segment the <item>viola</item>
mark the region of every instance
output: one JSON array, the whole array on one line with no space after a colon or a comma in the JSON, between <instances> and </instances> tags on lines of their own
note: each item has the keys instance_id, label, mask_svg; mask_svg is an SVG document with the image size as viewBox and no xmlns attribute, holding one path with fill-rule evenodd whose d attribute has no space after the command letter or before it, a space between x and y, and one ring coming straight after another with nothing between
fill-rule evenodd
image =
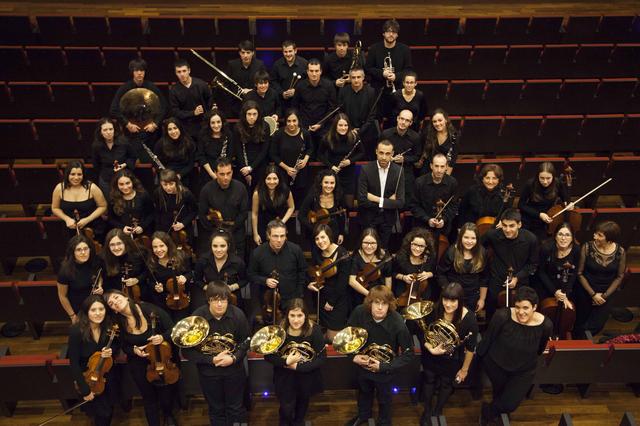
<instances>
[{"instance_id":1,"label":"viola","mask_svg":"<svg viewBox=\"0 0 640 426\"><path fill-rule=\"evenodd\" d=\"M234 304L232 305L237 306L238 302L238 300L237 295L233 292L232 291L229 295L229 303ZM223 277L223 281L225 285L229 286L229 274L226 272L224 272Z\"/></svg>"},{"instance_id":2,"label":"viola","mask_svg":"<svg viewBox=\"0 0 640 426\"><path fill-rule=\"evenodd\" d=\"M447 250L449 246L449 241L447 237L441 232L437 232L438 236L438 241L436 242L438 249L437 258L438 262ZM452 201L453 197L452 195L446 203L440 199L436 201L436 214L434 218L435 220L439 220L443 213L446 206Z\"/></svg>"},{"instance_id":3,"label":"viola","mask_svg":"<svg viewBox=\"0 0 640 426\"><path fill-rule=\"evenodd\" d=\"M228 229L234 226L235 222L231 221L224 220L222 213L218 210L210 208L208 213L207 218L215 227Z\"/></svg>"},{"instance_id":4,"label":"viola","mask_svg":"<svg viewBox=\"0 0 640 426\"><path fill-rule=\"evenodd\" d=\"M282 313L279 307L281 302L281 298L277 287L273 289L269 288L264 292L263 299L262 314L264 323L271 322L275 325L282 317ZM279 281L279 271L273 270L269 277Z\"/></svg>"},{"instance_id":5,"label":"viola","mask_svg":"<svg viewBox=\"0 0 640 426\"><path fill-rule=\"evenodd\" d=\"M392 256L388 256L377 264L373 263L369 263L365 264L362 270L357 273L356 277L356 281L364 287L368 289L370 284L371 283L379 279L381 275L381 269L386 263L390 262L393 258Z\"/></svg>"},{"instance_id":6,"label":"viola","mask_svg":"<svg viewBox=\"0 0 640 426\"><path fill-rule=\"evenodd\" d=\"M151 240L147 235L141 234L137 235L134 233L131 234L135 244L135 242L140 242L143 246L149 250L151 249ZM140 221L138 218L134 217L131 219L132 223L131 227L134 228L140 226Z\"/></svg>"},{"instance_id":7,"label":"viola","mask_svg":"<svg viewBox=\"0 0 640 426\"><path fill-rule=\"evenodd\" d=\"M140 302L141 298L141 292L139 284L136 284L131 286L127 286L125 282L130 278L129 274L132 270L132 266L129 262L125 262L121 269L122 277L121 276L122 284L122 291L128 298L133 300L136 302Z\"/></svg>"},{"instance_id":8,"label":"viola","mask_svg":"<svg viewBox=\"0 0 640 426\"><path fill-rule=\"evenodd\" d=\"M328 224L332 216L343 214L346 210L343 208L333 212L329 212L329 210L324 208L320 208L314 211L312 210L307 213L307 218L312 225L319 224Z\"/></svg>"},{"instance_id":9,"label":"viola","mask_svg":"<svg viewBox=\"0 0 640 426\"><path fill-rule=\"evenodd\" d=\"M505 187L501 189L503 204L500 210L496 216L485 216L481 217L475 222L478 232L480 236L484 235L488 230L493 228L497 220L501 215L506 205L507 206L515 191L512 183L508 183Z\"/></svg>"},{"instance_id":10,"label":"viola","mask_svg":"<svg viewBox=\"0 0 640 426\"><path fill-rule=\"evenodd\" d=\"M513 278L514 271L512 267L510 266L507 271L507 276L505 280L505 284L505 289L500 291L498 295L497 306L500 307L509 307L513 305L513 301L515 298L515 289L511 289L506 286L506 284L510 282Z\"/></svg>"},{"instance_id":11,"label":"viola","mask_svg":"<svg viewBox=\"0 0 640 426\"><path fill-rule=\"evenodd\" d=\"M559 203L553 206L547 211L547 215L553 219L547 226L547 235L554 235L558 226L565 222L569 223L571 230L574 236L581 229L582 219L582 215L574 210L564 210L565 206ZM569 199L570 196L572 185L574 179L573 170L569 164L567 164L564 169L561 178L566 186Z\"/></svg>"},{"instance_id":12,"label":"viola","mask_svg":"<svg viewBox=\"0 0 640 426\"><path fill-rule=\"evenodd\" d=\"M185 283L179 284L176 272L171 261L169 261L168 266L172 272L172 276L166 281L166 288L168 293L166 297L166 304L169 309L178 310L186 309L189 305L190 301L190 297L185 290Z\"/></svg>"},{"instance_id":13,"label":"viola","mask_svg":"<svg viewBox=\"0 0 640 426\"><path fill-rule=\"evenodd\" d=\"M404 307L409 305L412 303L422 300L422 295L426 292L429 283L428 280L418 281L418 275L424 270L425 261L423 261L420 266L418 272L411 274L412 278L412 282L397 299L398 306Z\"/></svg>"},{"instance_id":14,"label":"viola","mask_svg":"<svg viewBox=\"0 0 640 426\"><path fill-rule=\"evenodd\" d=\"M173 226L178 222L178 217L184 206L184 204L178 211L174 211L174 219L172 224L169 230L169 233L176 246L178 250L182 250L187 256L193 258L194 252L189 242L189 238L185 228L178 231L173 230Z\"/></svg>"},{"instance_id":15,"label":"viola","mask_svg":"<svg viewBox=\"0 0 640 426\"><path fill-rule=\"evenodd\" d=\"M104 392L106 381L105 375L110 371L113 365L113 357L105 358L101 357L101 351L95 351L90 357L87 364L87 368L83 374L85 381L93 394L98 396ZM110 349L114 340L114 339L118 333L118 326L114 324L109 331L109 339L107 344L104 349Z\"/></svg>"},{"instance_id":16,"label":"viola","mask_svg":"<svg viewBox=\"0 0 640 426\"><path fill-rule=\"evenodd\" d=\"M576 318L576 313L575 309L566 308L564 303L557 300L556 297L549 297L542 300L540 304L540 312L544 315L552 320L554 327L553 337L561 339L571 339L571 332L574 326ZM576 266L567 261L562 266L562 270L560 274L560 279L562 283L563 291L566 295L569 276Z\"/></svg>"},{"instance_id":17,"label":"viola","mask_svg":"<svg viewBox=\"0 0 640 426\"><path fill-rule=\"evenodd\" d=\"M320 265L316 265L308 267L308 275L316 282L315 287L319 290L323 288L325 284L326 279L330 278L336 275L338 271L338 264L352 255L348 252L342 256L338 257L335 261L330 258L327 258L322 261Z\"/></svg>"},{"instance_id":18,"label":"viola","mask_svg":"<svg viewBox=\"0 0 640 426\"><path fill-rule=\"evenodd\" d=\"M150 345L152 350L147 350L149 364L147 367L146 378L151 383L157 383L162 385L166 385L176 383L180 377L180 370L171 359L172 353L172 348L170 343L164 340L160 345L147 344L147 349ZM155 312L151 312L151 335L156 335L157 316Z\"/></svg>"}]
</instances>

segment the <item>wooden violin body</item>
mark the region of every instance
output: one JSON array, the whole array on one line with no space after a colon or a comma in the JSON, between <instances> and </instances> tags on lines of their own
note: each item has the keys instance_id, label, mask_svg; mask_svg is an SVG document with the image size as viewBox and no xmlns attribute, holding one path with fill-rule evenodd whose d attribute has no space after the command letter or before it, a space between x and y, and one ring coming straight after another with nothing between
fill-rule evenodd
<instances>
[{"instance_id":1,"label":"wooden violin body","mask_svg":"<svg viewBox=\"0 0 640 426\"><path fill-rule=\"evenodd\" d=\"M393 259L390 255L387 258L382 260L377 264L373 263L369 263L365 264L362 270L357 273L356 277L356 281L364 287L368 289L371 283L379 279L381 275L381 268L387 263Z\"/></svg>"},{"instance_id":2,"label":"wooden violin body","mask_svg":"<svg viewBox=\"0 0 640 426\"><path fill-rule=\"evenodd\" d=\"M217 228L229 229L234 226L234 221L226 221L220 211L212 208L210 208L206 218Z\"/></svg>"},{"instance_id":3,"label":"wooden violin body","mask_svg":"<svg viewBox=\"0 0 640 426\"><path fill-rule=\"evenodd\" d=\"M417 276L419 274L412 274L413 282L405 288L405 290L397 299L397 305L401 307L406 307L412 303L417 302L422 300L422 296L426 291L428 287L428 280L418 281Z\"/></svg>"},{"instance_id":4,"label":"wooden violin body","mask_svg":"<svg viewBox=\"0 0 640 426\"><path fill-rule=\"evenodd\" d=\"M175 271L171 265L169 265L173 272L173 275L167 280L166 285L166 289L168 293L166 297L166 304L169 309L176 310L180 310L185 309L189 306L190 300L190 296L186 292L185 288L185 284L179 284L177 276Z\"/></svg>"},{"instance_id":5,"label":"wooden violin body","mask_svg":"<svg viewBox=\"0 0 640 426\"><path fill-rule=\"evenodd\" d=\"M170 342L164 341L158 345L148 344L147 349L149 365L147 367L146 378L151 383L157 383L166 385L176 383L180 377L180 370L171 359L172 355L172 348ZM157 317L154 311L151 315L152 325L152 335L156 334L155 332Z\"/></svg>"},{"instance_id":6,"label":"wooden violin body","mask_svg":"<svg viewBox=\"0 0 640 426\"><path fill-rule=\"evenodd\" d=\"M95 351L90 357L87 364L87 368L83 374L86 383L94 395L99 395L104 392L106 381L105 375L110 371L113 365L113 357L105 358L101 357L101 351ZM104 349L110 349L114 339L118 332L118 326L114 325L110 331L109 340Z\"/></svg>"},{"instance_id":7,"label":"wooden violin body","mask_svg":"<svg viewBox=\"0 0 640 426\"><path fill-rule=\"evenodd\" d=\"M312 210L307 213L307 218L312 225L319 224L328 224L332 216L343 214L345 211L345 209L340 209L331 213L328 209L320 208L314 211Z\"/></svg>"},{"instance_id":8,"label":"wooden violin body","mask_svg":"<svg viewBox=\"0 0 640 426\"><path fill-rule=\"evenodd\" d=\"M129 263L125 263L122 269L122 292L129 298L137 302L141 302L141 291L139 283L131 286L126 285L125 281L129 279L129 274L131 271L131 266Z\"/></svg>"},{"instance_id":9,"label":"wooden violin body","mask_svg":"<svg viewBox=\"0 0 640 426\"><path fill-rule=\"evenodd\" d=\"M484 235L488 230L493 228L496 222L501 215L504 210L505 206L507 206L514 192L514 187L512 183L510 183L501 189L502 195L502 199L503 203L501 208L497 215L498 216L485 216L481 217L475 222L478 232L480 236Z\"/></svg>"},{"instance_id":10,"label":"wooden violin body","mask_svg":"<svg viewBox=\"0 0 640 426\"><path fill-rule=\"evenodd\" d=\"M189 245L189 240L187 232L183 229L179 231L171 231L170 235L172 239L176 245L177 249L183 251L186 256L193 259L194 254L193 250L190 244Z\"/></svg>"},{"instance_id":11,"label":"wooden violin body","mask_svg":"<svg viewBox=\"0 0 640 426\"><path fill-rule=\"evenodd\" d=\"M564 303L560 302L554 297L544 298L541 302L539 310L542 314L551 319L554 325L554 331L553 336L562 339L571 339L571 333L575 324L576 318L576 311L565 307Z\"/></svg>"},{"instance_id":12,"label":"wooden violin body","mask_svg":"<svg viewBox=\"0 0 640 426\"><path fill-rule=\"evenodd\" d=\"M331 258L327 258L322 261L320 265L309 266L307 273L316 284L315 287L319 290L323 288L325 284L326 279L334 277L338 271L338 264L342 261L350 257L351 253L347 253L342 256L337 258L336 260L332 260Z\"/></svg>"},{"instance_id":13,"label":"wooden violin body","mask_svg":"<svg viewBox=\"0 0 640 426\"><path fill-rule=\"evenodd\" d=\"M269 322L275 324L282 319L282 311L279 309L281 301L280 293L277 288L269 288L264 292L263 297L262 313L263 321L265 324ZM279 273L275 270L270 274L270 278L279 280Z\"/></svg>"}]
</instances>

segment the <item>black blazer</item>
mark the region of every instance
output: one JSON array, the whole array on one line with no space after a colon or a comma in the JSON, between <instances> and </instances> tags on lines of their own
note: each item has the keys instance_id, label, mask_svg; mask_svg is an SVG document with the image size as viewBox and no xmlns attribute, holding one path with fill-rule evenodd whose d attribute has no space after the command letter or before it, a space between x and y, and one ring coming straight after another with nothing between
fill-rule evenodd
<instances>
[{"instance_id":1,"label":"black blazer","mask_svg":"<svg viewBox=\"0 0 640 426\"><path fill-rule=\"evenodd\" d=\"M367 199L367 193L371 193L375 195L379 196L380 192L380 185L377 161L371 161L361 167L358 183L358 194L357 196L359 209L373 210L377 211L379 209L378 204L372 202ZM391 162L388 174L383 197L384 198L383 205L384 210L394 210L402 208L405 203L405 190L404 179L399 179L402 168L395 163ZM394 201L388 198L396 192L396 198ZM396 190L396 184L398 189Z\"/></svg>"}]
</instances>

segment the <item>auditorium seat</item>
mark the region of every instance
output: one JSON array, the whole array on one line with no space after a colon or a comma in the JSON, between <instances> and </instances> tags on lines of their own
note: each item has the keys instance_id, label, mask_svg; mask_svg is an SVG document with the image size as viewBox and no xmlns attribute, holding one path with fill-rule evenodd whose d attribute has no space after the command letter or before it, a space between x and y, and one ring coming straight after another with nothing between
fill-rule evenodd
<instances>
[{"instance_id":1,"label":"auditorium seat","mask_svg":"<svg viewBox=\"0 0 640 426\"><path fill-rule=\"evenodd\" d=\"M484 113L491 114L524 114L528 112L521 106L527 104L520 100L520 97L524 83L524 80L490 80L486 94L485 93Z\"/></svg>"},{"instance_id":2,"label":"auditorium seat","mask_svg":"<svg viewBox=\"0 0 640 426\"><path fill-rule=\"evenodd\" d=\"M177 17L150 17L148 20L148 32L147 39L150 46L177 46L183 44L181 18Z\"/></svg>"},{"instance_id":3,"label":"auditorium seat","mask_svg":"<svg viewBox=\"0 0 640 426\"><path fill-rule=\"evenodd\" d=\"M609 63L609 58L614 47L612 44L582 44L578 46L573 59L573 66L572 77L578 78L599 77L607 77L618 76L618 71L612 68Z\"/></svg>"},{"instance_id":4,"label":"auditorium seat","mask_svg":"<svg viewBox=\"0 0 640 426\"><path fill-rule=\"evenodd\" d=\"M37 36L39 41L43 44L60 45L71 45L75 44L75 30L70 16L37 16L36 18L38 32Z\"/></svg>"},{"instance_id":5,"label":"auditorium seat","mask_svg":"<svg viewBox=\"0 0 640 426\"><path fill-rule=\"evenodd\" d=\"M520 108L519 113L525 114L558 113L559 95L559 91L562 80L558 79L532 79L526 81L522 87Z\"/></svg>"},{"instance_id":6,"label":"auditorium seat","mask_svg":"<svg viewBox=\"0 0 640 426\"><path fill-rule=\"evenodd\" d=\"M372 18L363 18L359 29L360 31L358 35L357 35L362 42L364 50L366 50L373 44L382 40L382 27L386 19ZM402 37L404 30L401 25L399 37Z\"/></svg>"},{"instance_id":7,"label":"auditorium seat","mask_svg":"<svg viewBox=\"0 0 640 426\"><path fill-rule=\"evenodd\" d=\"M0 155L0 159L5 162L10 160L22 158L37 158L37 143L34 137L34 129L29 119L15 119L13 120L0 120Z\"/></svg>"},{"instance_id":8,"label":"auditorium seat","mask_svg":"<svg viewBox=\"0 0 640 426\"><path fill-rule=\"evenodd\" d=\"M447 91L449 84L447 80L420 80L418 84L417 88L423 91L428 103L428 115L436 108L444 106L447 102L446 97Z\"/></svg>"},{"instance_id":9,"label":"auditorium seat","mask_svg":"<svg viewBox=\"0 0 640 426\"><path fill-rule=\"evenodd\" d=\"M446 44L453 45L460 44L458 32L460 19L456 17L443 17L441 18L428 18L426 25L426 35L428 44Z\"/></svg>"},{"instance_id":10,"label":"auditorium seat","mask_svg":"<svg viewBox=\"0 0 640 426\"><path fill-rule=\"evenodd\" d=\"M288 32L287 19L256 19L255 24L256 37L261 47L280 47L282 42L292 37ZM320 43L320 29L319 20L315 19L305 20L307 19L291 20L291 32L296 35L295 39L298 45L313 45ZM294 30L294 21L295 23L295 33Z\"/></svg>"},{"instance_id":11,"label":"auditorium seat","mask_svg":"<svg viewBox=\"0 0 640 426\"><path fill-rule=\"evenodd\" d=\"M624 118L624 114L592 115L587 114L580 129L580 139L579 143L581 150L611 154L615 151L620 151L622 150L617 141L619 138L619 134Z\"/></svg>"},{"instance_id":12,"label":"auditorium seat","mask_svg":"<svg viewBox=\"0 0 640 426\"><path fill-rule=\"evenodd\" d=\"M589 43L594 41L601 17L599 16L570 16L563 29L564 33L563 42L574 43L576 42Z\"/></svg>"},{"instance_id":13,"label":"auditorium seat","mask_svg":"<svg viewBox=\"0 0 640 426\"><path fill-rule=\"evenodd\" d=\"M462 158L458 159L454 168L453 176L455 177L458 183L458 188L467 188L477 182L476 175L479 170L479 160L471 158Z\"/></svg>"},{"instance_id":14,"label":"auditorium seat","mask_svg":"<svg viewBox=\"0 0 640 426\"><path fill-rule=\"evenodd\" d=\"M484 80L451 80L447 91L446 104L442 106L449 114L458 115L476 114L485 112L485 95L488 88L488 82Z\"/></svg>"},{"instance_id":15,"label":"auditorium seat","mask_svg":"<svg viewBox=\"0 0 640 426\"><path fill-rule=\"evenodd\" d=\"M67 158L72 154L76 158L87 158L90 154L90 144L82 141L80 132L73 119L38 119L33 121L36 131L36 138L38 141L38 157L45 159Z\"/></svg>"},{"instance_id":16,"label":"auditorium seat","mask_svg":"<svg viewBox=\"0 0 640 426\"><path fill-rule=\"evenodd\" d=\"M498 17L495 32L496 42L499 43L518 44L531 42L529 35L529 26L530 18L526 17Z\"/></svg>"},{"instance_id":17,"label":"auditorium seat","mask_svg":"<svg viewBox=\"0 0 640 426\"><path fill-rule=\"evenodd\" d=\"M563 21L563 17L553 16L549 17L535 16L531 18L528 30L529 42L534 43L557 43L561 42L563 34L561 32L561 26Z\"/></svg>"},{"instance_id":18,"label":"auditorium seat","mask_svg":"<svg viewBox=\"0 0 640 426\"><path fill-rule=\"evenodd\" d=\"M506 53L505 70L501 78L510 79L521 79L541 78L540 65L539 60L543 45L514 45L509 47Z\"/></svg>"},{"instance_id":19,"label":"auditorium seat","mask_svg":"<svg viewBox=\"0 0 640 426\"><path fill-rule=\"evenodd\" d=\"M99 47L88 47L68 47L63 50L63 54L66 58L67 64L64 75L61 76L60 81L100 81L109 80L109 74L105 66L103 55ZM121 75L119 71L117 75Z\"/></svg>"},{"instance_id":20,"label":"auditorium seat","mask_svg":"<svg viewBox=\"0 0 640 426\"><path fill-rule=\"evenodd\" d=\"M600 184L606 179L605 174L609 161L609 157L597 156L572 156L569 163L573 170L573 187L571 192L573 196L578 197L583 195ZM580 207L594 207L597 196L594 194L580 203Z\"/></svg>"},{"instance_id":21,"label":"auditorium seat","mask_svg":"<svg viewBox=\"0 0 640 426\"><path fill-rule=\"evenodd\" d=\"M434 59L435 68L434 74L427 77L438 79L442 78L449 79L465 79L474 77L473 71L469 65L469 62L473 48L469 45L465 45L447 46L443 45L438 47Z\"/></svg>"},{"instance_id":22,"label":"auditorium seat","mask_svg":"<svg viewBox=\"0 0 640 426\"><path fill-rule=\"evenodd\" d=\"M638 176L638 170L640 170L640 156L612 156L605 173L601 180L603 181L607 178L614 178L611 182L603 187L599 194L604 195L622 195L630 197L625 202L627 207L635 207L638 201L639 194L637 180L633 178Z\"/></svg>"},{"instance_id":23,"label":"auditorium seat","mask_svg":"<svg viewBox=\"0 0 640 426\"><path fill-rule=\"evenodd\" d=\"M236 48L239 42L246 39L251 39L251 35L249 29L249 19L220 19L216 19L217 26L217 30L210 46L232 47ZM201 46L202 45L208 46L209 44L205 41L201 41L197 45Z\"/></svg>"},{"instance_id":24,"label":"auditorium seat","mask_svg":"<svg viewBox=\"0 0 640 426\"><path fill-rule=\"evenodd\" d=\"M15 198L11 204L21 204L25 207L25 213L29 213L29 210L35 210L30 207L40 204L50 204L53 190L56 184L62 181L63 173L63 169L54 164L14 164L12 168L15 175Z\"/></svg>"},{"instance_id":25,"label":"auditorium seat","mask_svg":"<svg viewBox=\"0 0 640 426\"><path fill-rule=\"evenodd\" d=\"M91 100L95 106L93 108L101 112L96 118L100 116L108 116L111 103L116 93L122 82L94 82L89 85L91 96Z\"/></svg>"},{"instance_id":26,"label":"auditorium seat","mask_svg":"<svg viewBox=\"0 0 640 426\"><path fill-rule=\"evenodd\" d=\"M496 43L496 32L497 18L495 17L487 18L484 17L480 18L465 18L464 32L460 35L461 43L474 45L481 44L491 44Z\"/></svg>"},{"instance_id":27,"label":"auditorium seat","mask_svg":"<svg viewBox=\"0 0 640 426\"><path fill-rule=\"evenodd\" d=\"M419 79L426 79L430 80L447 79L452 78L448 76L442 76L438 77L436 74L437 65L435 61L436 50L436 46L412 46L411 49L412 63L414 70L417 74Z\"/></svg>"},{"instance_id":28,"label":"auditorium seat","mask_svg":"<svg viewBox=\"0 0 640 426\"><path fill-rule=\"evenodd\" d=\"M505 74L505 65L507 49L507 45L476 45L472 51L469 60L469 64L473 71L473 76L470 78L477 78L481 77L488 78L502 78Z\"/></svg>"},{"instance_id":29,"label":"auditorium seat","mask_svg":"<svg viewBox=\"0 0 640 426\"><path fill-rule=\"evenodd\" d=\"M28 79L30 68L27 62L27 54L25 48L18 46L2 46L0 49L0 63L4 64L4 66L0 67L0 80L8 81Z\"/></svg>"},{"instance_id":30,"label":"auditorium seat","mask_svg":"<svg viewBox=\"0 0 640 426\"><path fill-rule=\"evenodd\" d=\"M580 115L548 115L543 118L538 134L543 150L538 152L552 152L570 154L575 151L580 152L588 151L579 143L579 133L584 117Z\"/></svg>"},{"instance_id":31,"label":"auditorium seat","mask_svg":"<svg viewBox=\"0 0 640 426\"><path fill-rule=\"evenodd\" d=\"M213 46L215 37L215 24L214 19L209 18L183 17L184 31L183 40L186 46L194 47L199 46Z\"/></svg>"},{"instance_id":32,"label":"auditorium seat","mask_svg":"<svg viewBox=\"0 0 640 426\"><path fill-rule=\"evenodd\" d=\"M5 118L24 118L41 117L46 116L51 113L53 105L50 89L50 86L45 82L39 81L27 82L11 82L8 86L11 92L11 98L10 109L2 112Z\"/></svg>"},{"instance_id":33,"label":"auditorium seat","mask_svg":"<svg viewBox=\"0 0 640 426\"><path fill-rule=\"evenodd\" d=\"M499 137L496 143L500 146L502 152L507 153L517 154L525 156L534 153L546 152L547 153L556 151L559 148L550 141L546 141L538 136L539 127L542 120L541 116L532 115L530 116L523 115L521 116L506 116L498 135Z\"/></svg>"},{"instance_id":34,"label":"auditorium seat","mask_svg":"<svg viewBox=\"0 0 640 426\"><path fill-rule=\"evenodd\" d=\"M633 25L637 20L637 15L635 16L602 16L596 34L596 41L614 43L637 42L640 37L637 30L634 31Z\"/></svg>"},{"instance_id":35,"label":"auditorium seat","mask_svg":"<svg viewBox=\"0 0 640 426\"><path fill-rule=\"evenodd\" d=\"M592 109L595 91L600 83L600 79L568 79L562 81L558 90L556 113L561 114L587 114L594 111ZM616 112L613 108L607 112Z\"/></svg>"},{"instance_id":36,"label":"auditorium seat","mask_svg":"<svg viewBox=\"0 0 640 426\"><path fill-rule=\"evenodd\" d=\"M146 44L146 38L143 32L143 28L142 19L139 17L108 17L109 40L108 41L110 46L141 46Z\"/></svg>"},{"instance_id":37,"label":"auditorium seat","mask_svg":"<svg viewBox=\"0 0 640 426\"><path fill-rule=\"evenodd\" d=\"M568 78L573 77L572 70L574 67L574 60L578 47L576 44L551 44L549 45L545 45L540 55L541 67L541 76L546 76L562 78ZM579 77L587 77L582 75Z\"/></svg>"},{"instance_id":38,"label":"auditorium seat","mask_svg":"<svg viewBox=\"0 0 640 426\"><path fill-rule=\"evenodd\" d=\"M16 258L23 256L36 256L43 257L48 256L51 252L49 242L42 223L42 218L30 217L21 217L19 218L0 218L0 233L3 237L4 241L11 241L11 244L4 244L0 245L0 255L5 275L11 275L15 266ZM60 246L57 245L58 255Z\"/></svg>"},{"instance_id":39,"label":"auditorium seat","mask_svg":"<svg viewBox=\"0 0 640 426\"><path fill-rule=\"evenodd\" d=\"M76 44L83 46L102 46L110 44L109 30L108 25L109 25L107 17L99 16L74 16L73 20L76 33Z\"/></svg>"},{"instance_id":40,"label":"auditorium seat","mask_svg":"<svg viewBox=\"0 0 640 426\"><path fill-rule=\"evenodd\" d=\"M0 16L0 40L2 40L2 44L19 45L31 44L36 40L32 30L30 21L28 16Z\"/></svg>"},{"instance_id":41,"label":"auditorium seat","mask_svg":"<svg viewBox=\"0 0 640 426\"><path fill-rule=\"evenodd\" d=\"M502 116L470 116L464 118L462 127L459 127L461 131L461 141L459 148L461 154L478 154L501 153L505 152L502 148L507 148L506 152L514 150L503 146L498 137L498 132L500 128Z\"/></svg>"},{"instance_id":42,"label":"auditorium seat","mask_svg":"<svg viewBox=\"0 0 640 426\"><path fill-rule=\"evenodd\" d=\"M634 154L640 155L640 114L626 114L619 130L618 139L616 144L616 148L623 151L633 151Z\"/></svg>"},{"instance_id":43,"label":"auditorium seat","mask_svg":"<svg viewBox=\"0 0 640 426\"><path fill-rule=\"evenodd\" d=\"M147 62L147 75L153 76L154 81L172 81L176 80L174 63L178 58L177 52L174 48L162 47L144 47L140 50L142 58ZM189 56L182 58L187 60L190 64L199 60L189 53ZM193 73L193 76L201 77L198 75Z\"/></svg>"},{"instance_id":44,"label":"auditorium seat","mask_svg":"<svg viewBox=\"0 0 640 426\"><path fill-rule=\"evenodd\" d=\"M95 104L91 102L91 95L88 83L84 82L53 82L51 86L53 98L53 104L49 114L51 117L68 118L92 118L105 114L105 110L97 109Z\"/></svg>"},{"instance_id":45,"label":"auditorium seat","mask_svg":"<svg viewBox=\"0 0 640 426\"><path fill-rule=\"evenodd\" d=\"M640 43L628 43L615 45L608 60L607 77L623 77L636 76L640 75Z\"/></svg>"},{"instance_id":46,"label":"auditorium seat","mask_svg":"<svg viewBox=\"0 0 640 426\"><path fill-rule=\"evenodd\" d=\"M104 57L105 75L110 76L111 79L118 79L127 80L132 78L132 74L128 71L128 65L131 60L139 57L137 48L127 47L105 47L101 49ZM156 77L147 73L144 78L154 81Z\"/></svg>"},{"instance_id":47,"label":"auditorium seat","mask_svg":"<svg viewBox=\"0 0 640 426\"><path fill-rule=\"evenodd\" d=\"M626 111L635 112L640 111L640 80L637 78L602 78L594 94L594 100L592 103L591 112L596 113L622 113Z\"/></svg>"},{"instance_id":48,"label":"auditorium seat","mask_svg":"<svg viewBox=\"0 0 640 426\"><path fill-rule=\"evenodd\" d=\"M28 75L31 80L38 81L54 81L63 79L67 67L60 46L29 46L27 49L29 71ZM24 77L19 80L25 80Z\"/></svg>"}]
</instances>

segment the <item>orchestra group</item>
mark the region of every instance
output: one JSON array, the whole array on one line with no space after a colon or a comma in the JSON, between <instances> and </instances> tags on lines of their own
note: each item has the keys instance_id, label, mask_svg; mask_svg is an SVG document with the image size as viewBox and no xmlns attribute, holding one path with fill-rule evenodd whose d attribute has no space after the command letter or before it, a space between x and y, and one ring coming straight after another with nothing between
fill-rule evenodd
<instances>
[{"instance_id":1,"label":"orchestra group","mask_svg":"<svg viewBox=\"0 0 640 426\"><path fill-rule=\"evenodd\" d=\"M414 336L420 341L422 410L421 424L429 424L431 416L441 415L455 386L468 378L470 369L482 368L493 385L493 399L480 407L480 424L490 424L501 414L515 411L532 384L538 358L550 338L582 337L602 331L625 268L625 251L617 242L622 231L614 221L598 222L592 240L578 243L567 173L556 171L552 163L544 161L520 191L518 204L499 164L484 164L473 187L459 187L455 167L460 143L473 144L473 134L461 140L446 111L428 106L425 94L417 89L408 46L398 41L399 23L392 19L383 23L382 40L364 51L345 33L338 33L328 57L308 60L298 56L295 41L282 42L282 55L268 72L249 40L238 44L238 54L211 85L192 75L188 60L175 62L176 83L170 88L168 100L146 76L146 62L138 57L129 63L131 78L118 89L107 117L99 119L90 155L96 182L90 181L83 161L70 161L52 196L52 213L65 222L70 236L58 278L59 300L72 322L69 340L71 366L84 409L99 426L111 424L117 382L106 367L121 350L142 399L148 425L177 425L174 415L181 356L196 364L212 426L249 422L243 399L247 381L244 360L249 350L260 353L272 364L281 425L303 425L311 397L323 390L322 368L328 343L352 359L357 379L357 411L348 425L365 424L373 415L373 399L378 400L377 425L392 424L392 385L396 372L415 357ZM153 164L157 186L150 192L137 176L136 162ZM311 247L311 262L286 233L296 227ZM395 254L389 248L398 234L402 240ZM477 316L487 322L480 340Z\"/></svg>"}]
</instances>

